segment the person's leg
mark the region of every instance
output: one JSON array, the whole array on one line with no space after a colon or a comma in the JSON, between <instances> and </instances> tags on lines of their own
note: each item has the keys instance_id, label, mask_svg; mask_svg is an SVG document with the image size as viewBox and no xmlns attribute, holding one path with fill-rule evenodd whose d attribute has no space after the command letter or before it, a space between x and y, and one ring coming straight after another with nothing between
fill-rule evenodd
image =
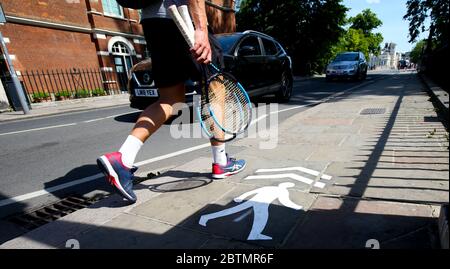
<instances>
[{"instance_id":1,"label":"person's leg","mask_svg":"<svg viewBox=\"0 0 450 269\"><path fill-rule=\"evenodd\" d=\"M119 151L122 155L122 160L125 165L130 168L132 167L140 149L147 139L161 127L173 114L173 106L177 103L181 103L185 101L185 87L184 83L179 83L173 86L161 88L158 90L160 96L158 101L145 109L140 116L132 131L122 146Z\"/></svg>"},{"instance_id":2,"label":"person's leg","mask_svg":"<svg viewBox=\"0 0 450 269\"><path fill-rule=\"evenodd\" d=\"M134 203L137 199L133 191L133 175L136 170L133 166L135 158L143 144L163 123L169 119L173 111L173 106L177 103L184 102L185 90L184 83L179 83L174 86L159 88L160 97L158 101L147 108L141 115L132 131L118 152L110 153L102 156L97 159L97 164L109 181L119 192L123 197Z\"/></svg>"},{"instance_id":3,"label":"person's leg","mask_svg":"<svg viewBox=\"0 0 450 269\"><path fill-rule=\"evenodd\" d=\"M214 161L212 171L212 177L216 179L222 179L240 172L245 168L246 164L245 160L237 160L233 158L229 158L225 148L225 144L218 142L215 140L211 140L213 156ZM224 126L226 105L225 89L222 83L211 82L208 89L210 92L216 99L214 106L210 108L213 110L217 120L219 121L222 126ZM214 128L216 124L214 124L212 133L215 135L213 136L217 138L221 141L224 141L225 137L225 134L223 130L218 128Z\"/></svg>"},{"instance_id":4,"label":"person's leg","mask_svg":"<svg viewBox=\"0 0 450 269\"><path fill-rule=\"evenodd\" d=\"M173 106L178 103L183 103L185 100L185 87L184 83L180 83L174 86L160 89L159 90L160 97L158 102L148 107L140 116L131 134L132 135L138 138L143 142L144 142L163 124L172 116L173 112Z\"/></svg>"}]
</instances>

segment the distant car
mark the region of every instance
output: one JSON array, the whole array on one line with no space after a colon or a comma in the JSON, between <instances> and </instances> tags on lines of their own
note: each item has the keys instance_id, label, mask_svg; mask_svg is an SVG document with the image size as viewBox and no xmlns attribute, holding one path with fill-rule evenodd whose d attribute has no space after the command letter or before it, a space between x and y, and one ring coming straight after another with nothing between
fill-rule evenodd
<instances>
[{"instance_id":1,"label":"distant car","mask_svg":"<svg viewBox=\"0 0 450 269\"><path fill-rule=\"evenodd\" d=\"M250 97L256 97L271 94L275 94L278 102L287 102L291 99L293 86L292 61L284 49L276 40L269 36L255 31L247 31L240 33L220 34L216 36L221 45L224 55L225 71L231 73L242 84L249 94ZM131 70L131 77L128 84L128 89L130 96L131 107L139 109L144 109L149 105L158 99L158 91L155 86L152 76L151 67L151 59L147 59L134 66ZM200 83L192 81L186 81L186 102L191 105L193 96L200 92L199 87Z\"/></svg>"},{"instance_id":2,"label":"distant car","mask_svg":"<svg viewBox=\"0 0 450 269\"><path fill-rule=\"evenodd\" d=\"M405 60L400 60L398 65L398 69L408 69L410 65L409 61Z\"/></svg>"},{"instance_id":3,"label":"distant car","mask_svg":"<svg viewBox=\"0 0 450 269\"><path fill-rule=\"evenodd\" d=\"M334 60L327 66L326 73L326 77L327 81L337 78L343 78L357 80L364 80L367 75L368 65L365 57L362 52L347 52L338 54Z\"/></svg>"}]
</instances>

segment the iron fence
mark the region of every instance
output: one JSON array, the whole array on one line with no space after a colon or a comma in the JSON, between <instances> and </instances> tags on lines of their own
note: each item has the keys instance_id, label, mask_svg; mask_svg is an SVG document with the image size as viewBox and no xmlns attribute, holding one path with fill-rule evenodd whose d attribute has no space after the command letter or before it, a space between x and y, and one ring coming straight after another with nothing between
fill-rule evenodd
<instances>
[{"instance_id":1,"label":"iron fence","mask_svg":"<svg viewBox=\"0 0 450 269\"><path fill-rule=\"evenodd\" d=\"M120 74L111 70L104 70L96 68L75 68L67 70L60 69L58 70L40 70L22 71L19 77L24 87L32 102L54 101L110 95L119 94L126 91L127 79L126 74Z\"/></svg>"}]
</instances>

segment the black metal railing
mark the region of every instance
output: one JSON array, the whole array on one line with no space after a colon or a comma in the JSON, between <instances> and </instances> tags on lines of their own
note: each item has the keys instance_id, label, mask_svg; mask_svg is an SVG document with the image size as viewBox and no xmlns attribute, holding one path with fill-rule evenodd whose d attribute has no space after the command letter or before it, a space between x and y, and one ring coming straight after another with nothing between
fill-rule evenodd
<instances>
[{"instance_id":1,"label":"black metal railing","mask_svg":"<svg viewBox=\"0 0 450 269\"><path fill-rule=\"evenodd\" d=\"M92 97L117 94L126 91L126 81L121 74L108 70L104 70L96 68L74 68L67 70L40 70L22 71L19 77L24 87L32 102L54 101Z\"/></svg>"}]
</instances>

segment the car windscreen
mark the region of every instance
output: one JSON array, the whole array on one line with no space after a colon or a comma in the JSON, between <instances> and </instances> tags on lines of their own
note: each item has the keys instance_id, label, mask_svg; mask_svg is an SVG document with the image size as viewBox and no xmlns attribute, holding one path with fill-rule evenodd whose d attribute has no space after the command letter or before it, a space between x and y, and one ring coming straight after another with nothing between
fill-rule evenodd
<instances>
[{"instance_id":1,"label":"car windscreen","mask_svg":"<svg viewBox=\"0 0 450 269\"><path fill-rule=\"evenodd\" d=\"M344 54L339 54L334 60L334 62L347 61L358 61L359 55L354 53L348 53Z\"/></svg>"},{"instance_id":2,"label":"car windscreen","mask_svg":"<svg viewBox=\"0 0 450 269\"><path fill-rule=\"evenodd\" d=\"M222 48L222 51L225 53L229 53L232 48L236 42L237 42L240 37L239 35L225 35L221 36L217 36L217 38Z\"/></svg>"}]
</instances>

